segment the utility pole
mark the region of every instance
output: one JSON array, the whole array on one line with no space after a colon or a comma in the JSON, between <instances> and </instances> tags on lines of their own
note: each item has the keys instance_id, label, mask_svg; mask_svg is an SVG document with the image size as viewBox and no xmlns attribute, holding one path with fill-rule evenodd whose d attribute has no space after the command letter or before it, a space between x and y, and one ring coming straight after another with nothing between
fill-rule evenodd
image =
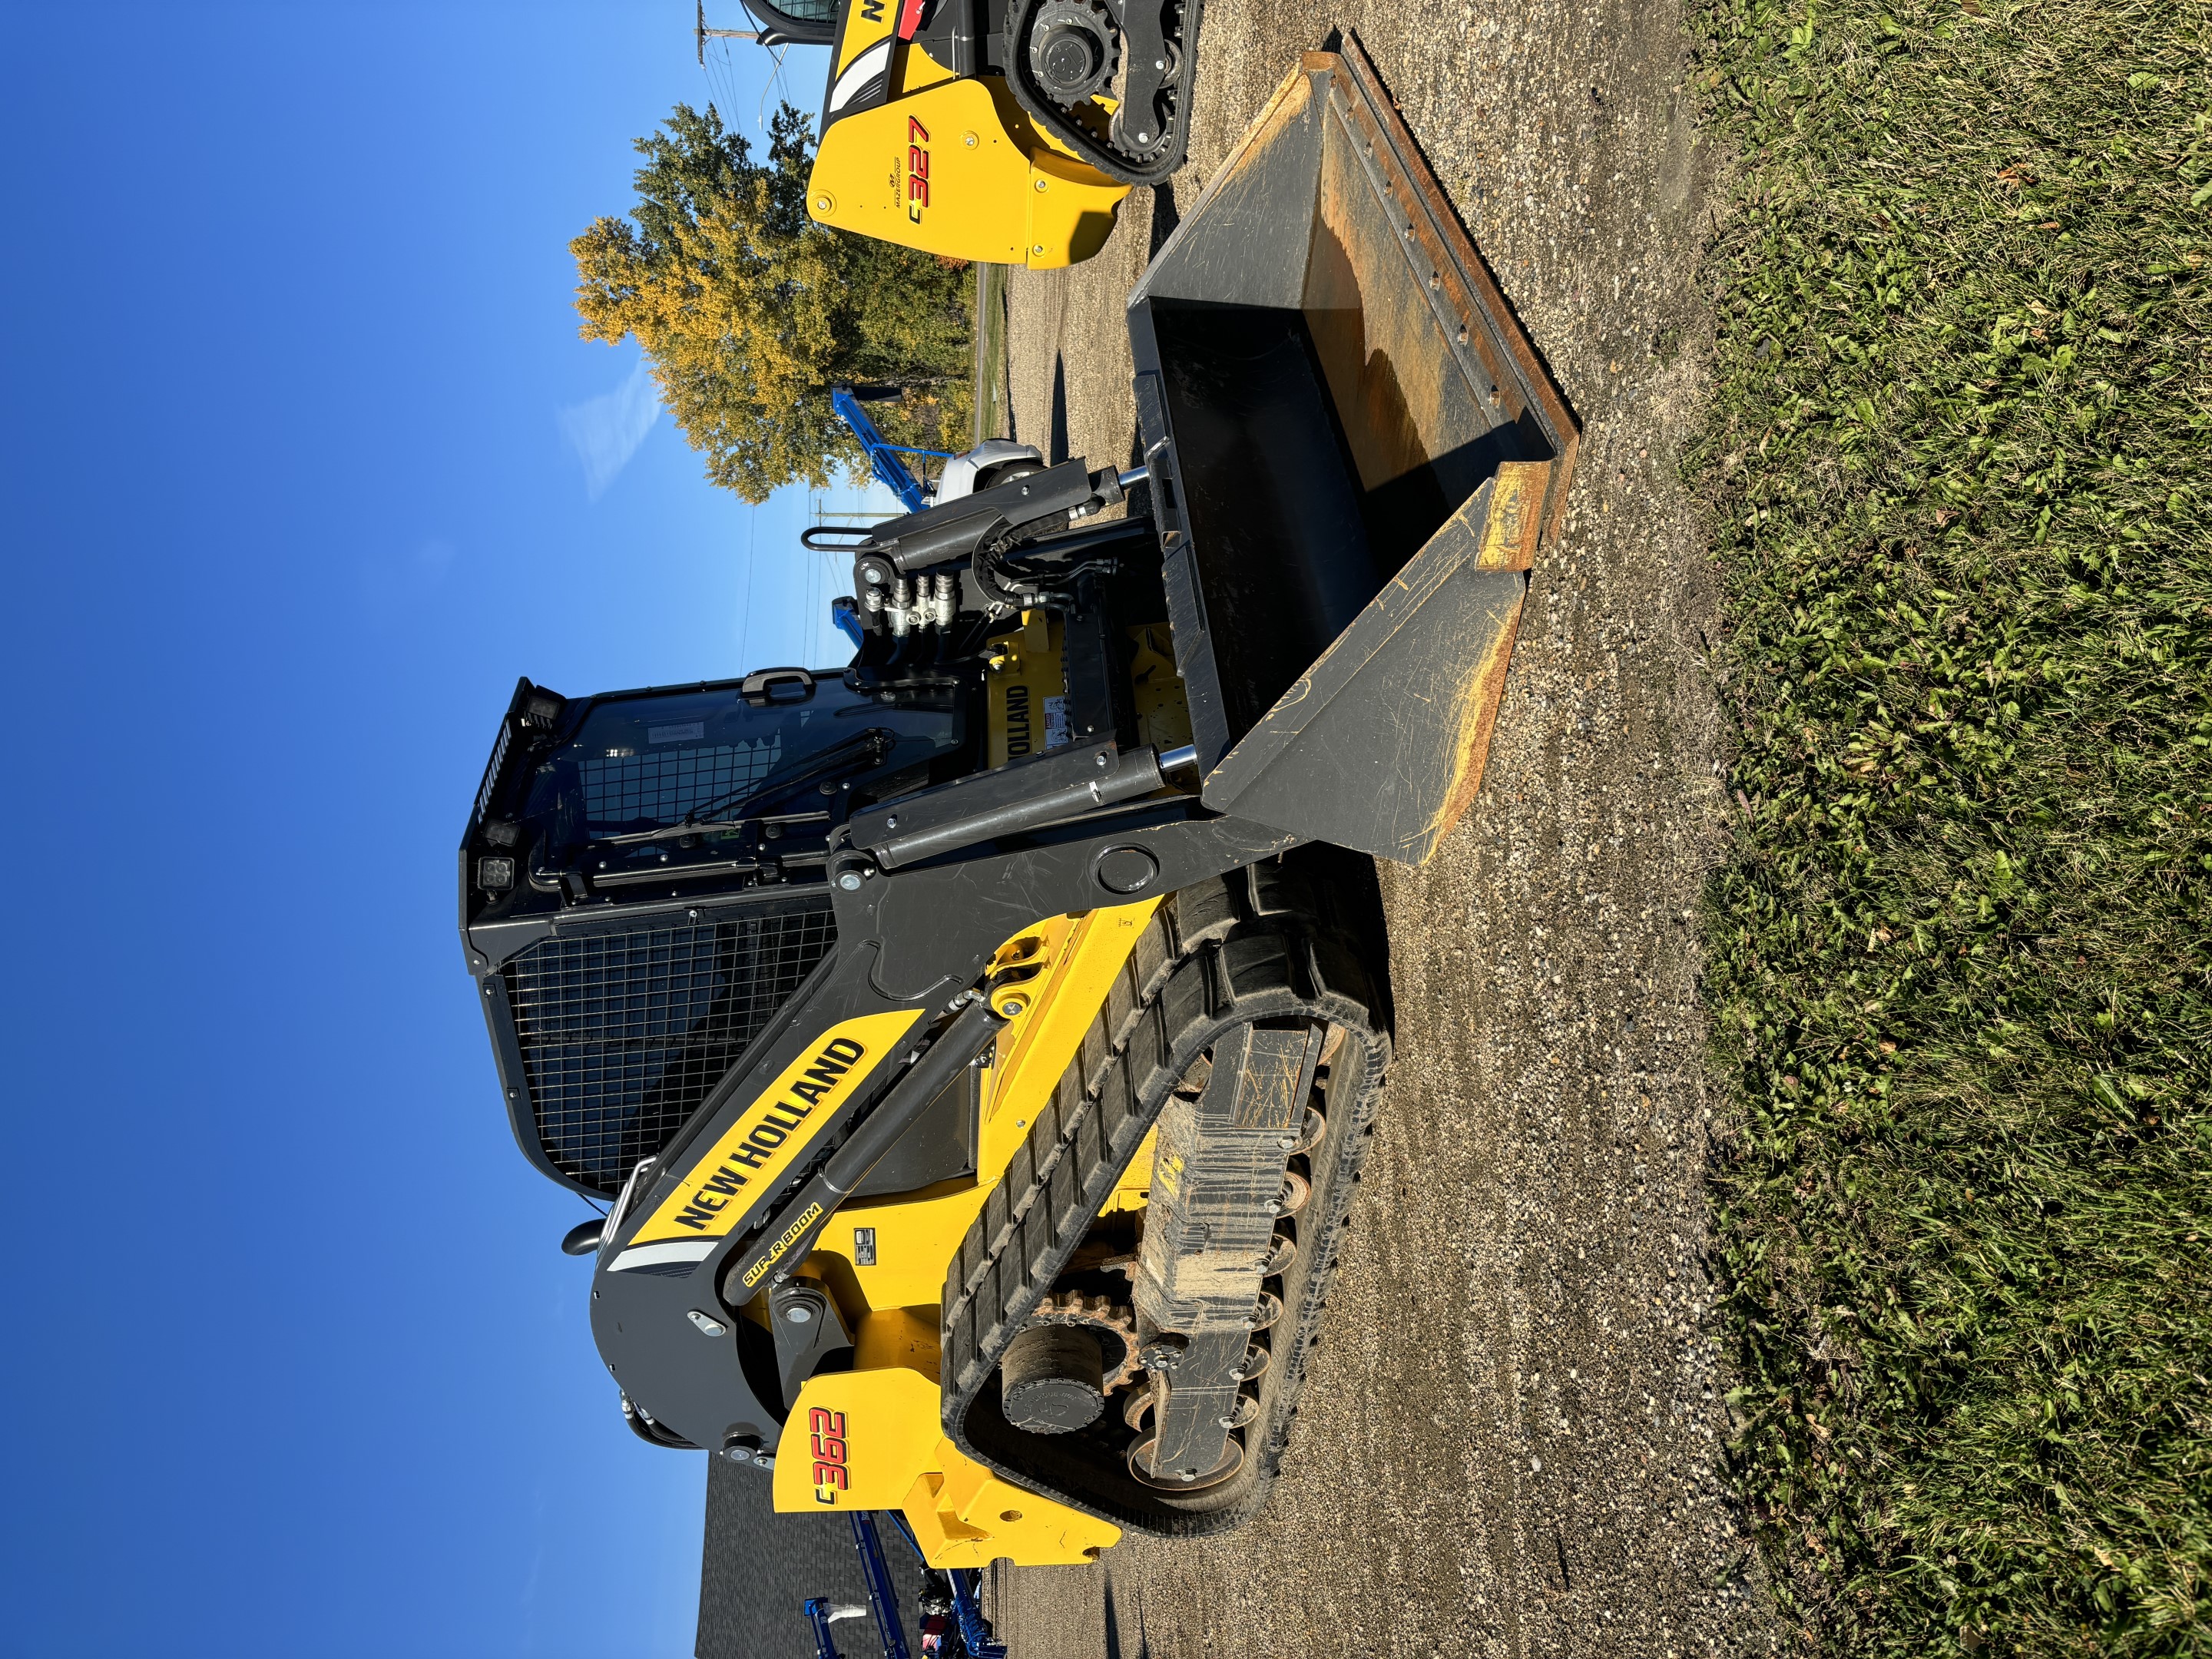
<instances>
[{"instance_id":1,"label":"utility pole","mask_svg":"<svg viewBox=\"0 0 2212 1659\"><path fill-rule=\"evenodd\" d=\"M726 38L757 41L762 38L758 31L710 28L705 24L703 0L697 0L695 34L699 64L704 67L704 42L708 38Z\"/></svg>"}]
</instances>

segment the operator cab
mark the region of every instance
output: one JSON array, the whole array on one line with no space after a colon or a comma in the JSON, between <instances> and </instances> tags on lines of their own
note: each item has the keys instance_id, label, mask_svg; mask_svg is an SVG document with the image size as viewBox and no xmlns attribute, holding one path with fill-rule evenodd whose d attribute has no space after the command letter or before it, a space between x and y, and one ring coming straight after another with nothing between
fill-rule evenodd
<instances>
[{"instance_id":1,"label":"operator cab","mask_svg":"<svg viewBox=\"0 0 2212 1659\"><path fill-rule=\"evenodd\" d=\"M830 836L855 810L973 770L982 725L957 687L886 692L839 676L787 668L722 682L568 700L523 680L508 709L461 845L461 924L471 973L478 978L512 1127L527 1158L551 1178L593 1197L611 1200L641 1159L657 1155L836 945L836 927L825 865Z\"/></svg>"},{"instance_id":2,"label":"operator cab","mask_svg":"<svg viewBox=\"0 0 2212 1659\"><path fill-rule=\"evenodd\" d=\"M969 723L961 697L890 699L830 673L788 668L678 690L624 692L566 702L526 683L517 701L558 707L550 731L531 732L527 769L511 764L503 742L482 820L471 836L482 848L471 877L471 921L480 925L583 905L821 881L830 833L857 806L905 793L963 771Z\"/></svg>"}]
</instances>

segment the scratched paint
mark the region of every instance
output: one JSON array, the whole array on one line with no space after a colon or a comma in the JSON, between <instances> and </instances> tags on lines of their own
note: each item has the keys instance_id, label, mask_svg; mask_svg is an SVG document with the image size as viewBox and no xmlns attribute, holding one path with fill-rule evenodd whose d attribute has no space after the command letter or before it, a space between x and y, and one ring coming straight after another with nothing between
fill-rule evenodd
<instances>
[{"instance_id":1,"label":"scratched paint","mask_svg":"<svg viewBox=\"0 0 2212 1659\"><path fill-rule=\"evenodd\" d=\"M1480 789L1517 631L1520 603L1516 602L1466 683L1457 713L1457 739L1451 750L1452 773L1443 802L1424 839L1431 851L1456 824L1468 810Z\"/></svg>"}]
</instances>

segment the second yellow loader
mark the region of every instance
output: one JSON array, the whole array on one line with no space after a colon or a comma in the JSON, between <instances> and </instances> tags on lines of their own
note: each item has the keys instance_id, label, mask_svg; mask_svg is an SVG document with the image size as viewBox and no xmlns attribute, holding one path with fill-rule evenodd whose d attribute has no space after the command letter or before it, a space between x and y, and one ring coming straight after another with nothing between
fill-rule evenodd
<instances>
[{"instance_id":1,"label":"second yellow loader","mask_svg":"<svg viewBox=\"0 0 2212 1659\"><path fill-rule=\"evenodd\" d=\"M809 212L818 222L952 258L1048 270L1086 259L1102 246L1130 188L1162 182L1181 165L1187 143L1200 0L744 0L761 27L750 33L766 45L826 46L830 52L818 148L810 182Z\"/></svg>"}]
</instances>

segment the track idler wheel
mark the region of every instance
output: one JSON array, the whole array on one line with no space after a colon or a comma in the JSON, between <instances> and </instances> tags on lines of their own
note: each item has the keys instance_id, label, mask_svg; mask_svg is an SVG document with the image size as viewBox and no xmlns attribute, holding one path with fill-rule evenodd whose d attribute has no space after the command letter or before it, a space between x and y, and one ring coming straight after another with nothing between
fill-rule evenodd
<instances>
[{"instance_id":1,"label":"track idler wheel","mask_svg":"<svg viewBox=\"0 0 2212 1659\"><path fill-rule=\"evenodd\" d=\"M1153 1439L1143 1440L1130 1447L1126 1463L1132 1475L1141 1483L1158 1490L1190 1493L1218 1486L1236 1475L1243 1466L1244 1453L1242 1443L1232 1436L1227 1442L1221 1461L1212 1471L1200 1472L1195 1469L1157 1471L1151 1465L1157 1442Z\"/></svg>"},{"instance_id":2,"label":"track idler wheel","mask_svg":"<svg viewBox=\"0 0 2212 1659\"><path fill-rule=\"evenodd\" d=\"M1148 1390L1131 1394L1124 1407L1121 1417L1126 1426L1140 1433L1153 1403L1153 1395ZM1239 1394L1228 1426L1241 1430L1257 1419L1259 1401L1254 1395Z\"/></svg>"}]
</instances>

